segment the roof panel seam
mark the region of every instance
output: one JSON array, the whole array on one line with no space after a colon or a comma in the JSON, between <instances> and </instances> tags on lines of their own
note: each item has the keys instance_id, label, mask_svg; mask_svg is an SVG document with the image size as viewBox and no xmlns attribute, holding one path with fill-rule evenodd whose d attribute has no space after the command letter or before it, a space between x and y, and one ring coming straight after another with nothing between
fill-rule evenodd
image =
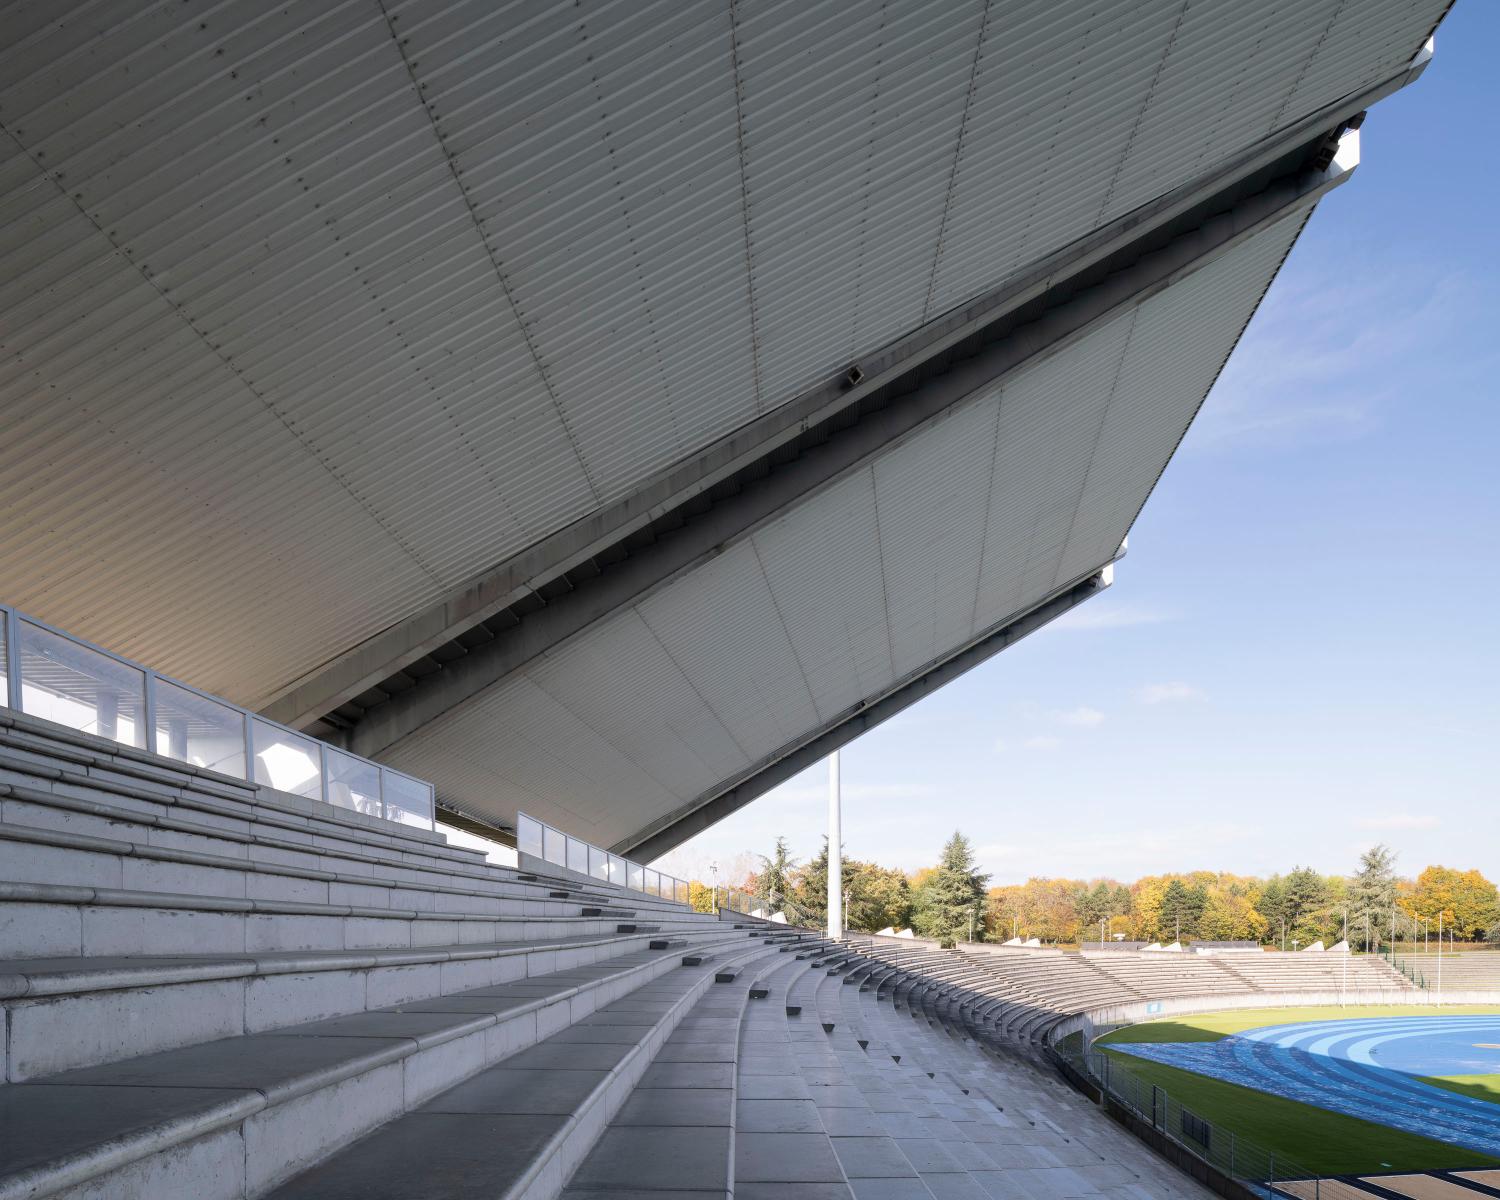
<instances>
[{"instance_id":1,"label":"roof panel seam","mask_svg":"<svg viewBox=\"0 0 1500 1200\"><path fill-rule=\"evenodd\" d=\"M233 361L161 288L145 266L124 252L110 235L63 186L57 177L38 162L30 149L1 121L0 130L32 165L38 176L45 179L88 225L109 244L115 259L128 266L151 291L193 334L214 360L230 373L232 379L278 422L306 456L318 465L356 505L365 515L435 586L443 587L443 582L424 561L419 553L382 520L356 488L341 475L299 432L277 405L260 393Z\"/></svg>"},{"instance_id":2,"label":"roof panel seam","mask_svg":"<svg viewBox=\"0 0 1500 1200\"><path fill-rule=\"evenodd\" d=\"M954 156L944 197L921 320L924 325L931 319L931 311L940 261L968 127L993 0L986 0L975 45L969 80L955 144Z\"/></svg>"},{"instance_id":3,"label":"roof panel seam","mask_svg":"<svg viewBox=\"0 0 1500 1200\"><path fill-rule=\"evenodd\" d=\"M736 145L741 197L745 266L751 340L751 364L756 413L765 412L761 380L758 306L756 298L753 246L751 231L743 111L744 93L740 65L739 17L737 0L730 0L731 43L730 52L733 77L736 127Z\"/></svg>"},{"instance_id":4,"label":"roof panel seam","mask_svg":"<svg viewBox=\"0 0 1500 1200\"><path fill-rule=\"evenodd\" d=\"M1181 27L1192 0L1184 0L1141 103L1114 169L1093 222L1094 228L1102 223L1144 121L1157 87L1176 42Z\"/></svg>"},{"instance_id":5,"label":"roof panel seam","mask_svg":"<svg viewBox=\"0 0 1500 1200\"><path fill-rule=\"evenodd\" d=\"M402 63L413 91L425 114L430 128L475 229L477 237L501 287L541 380L555 408L584 478L597 505L602 503L601 492L584 458L579 441L561 401L549 372L543 362L528 325L518 306L510 284L486 235L472 198L462 181L441 129L408 59L402 42L392 24L385 0L377 0L388 32Z\"/></svg>"},{"instance_id":6,"label":"roof panel seam","mask_svg":"<svg viewBox=\"0 0 1500 1200\"><path fill-rule=\"evenodd\" d=\"M1079 509L1088 490L1089 479L1097 461L1104 430L1108 422L1108 415L1116 397L1135 332L1142 304L1138 303L1131 307L1128 329L1121 341L1121 347L1108 394L1100 408L1099 418L1084 475L1079 487L1079 498L1070 515L1067 532L1061 542L1057 563L1053 577L1053 588L1057 586L1059 577L1067 560Z\"/></svg>"}]
</instances>

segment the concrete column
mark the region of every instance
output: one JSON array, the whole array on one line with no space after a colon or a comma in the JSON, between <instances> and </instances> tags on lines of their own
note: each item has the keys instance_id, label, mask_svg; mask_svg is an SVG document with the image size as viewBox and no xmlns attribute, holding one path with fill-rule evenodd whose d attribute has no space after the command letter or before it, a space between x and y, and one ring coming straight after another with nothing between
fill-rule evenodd
<instances>
[{"instance_id":1,"label":"concrete column","mask_svg":"<svg viewBox=\"0 0 1500 1200\"><path fill-rule=\"evenodd\" d=\"M836 749L829 758L829 840L827 918L827 937L832 938L843 937L841 843L840 753Z\"/></svg>"}]
</instances>

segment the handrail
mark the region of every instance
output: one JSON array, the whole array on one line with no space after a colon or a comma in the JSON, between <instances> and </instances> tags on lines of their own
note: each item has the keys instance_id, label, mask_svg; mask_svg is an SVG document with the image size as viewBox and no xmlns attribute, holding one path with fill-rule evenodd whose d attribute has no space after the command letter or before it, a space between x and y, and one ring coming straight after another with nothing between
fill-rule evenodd
<instances>
[{"instance_id":1,"label":"handrail","mask_svg":"<svg viewBox=\"0 0 1500 1200\"><path fill-rule=\"evenodd\" d=\"M320 741L45 623L10 606L0 605L0 705L116 742L250 782L402 824L435 829L435 794L432 784Z\"/></svg>"},{"instance_id":2,"label":"handrail","mask_svg":"<svg viewBox=\"0 0 1500 1200\"><path fill-rule=\"evenodd\" d=\"M734 911L749 914L759 909L774 913L779 912L786 916L789 924L806 928L822 922L809 922L806 913L788 896L764 898L740 889L728 888L725 892L724 906Z\"/></svg>"},{"instance_id":3,"label":"handrail","mask_svg":"<svg viewBox=\"0 0 1500 1200\"><path fill-rule=\"evenodd\" d=\"M518 851L571 871L631 890L685 904L691 903L690 886L686 881L613 854L573 836L523 812L518 812L516 824Z\"/></svg>"}]
</instances>

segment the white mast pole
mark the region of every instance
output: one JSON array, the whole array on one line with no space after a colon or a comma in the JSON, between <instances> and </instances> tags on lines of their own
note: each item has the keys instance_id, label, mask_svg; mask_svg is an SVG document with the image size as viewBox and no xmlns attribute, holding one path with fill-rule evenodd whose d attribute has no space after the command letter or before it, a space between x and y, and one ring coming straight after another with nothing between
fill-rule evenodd
<instances>
[{"instance_id":1,"label":"white mast pole","mask_svg":"<svg viewBox=\"0 0 1500 1200\"><path fill-rule=\"evenodd\" d=\"M843 932L841 850L841 799L839 751L835 750L829 759L829 844L827 894L827 936L831 939L842 938Z\"/></svg>"}]
</instances>

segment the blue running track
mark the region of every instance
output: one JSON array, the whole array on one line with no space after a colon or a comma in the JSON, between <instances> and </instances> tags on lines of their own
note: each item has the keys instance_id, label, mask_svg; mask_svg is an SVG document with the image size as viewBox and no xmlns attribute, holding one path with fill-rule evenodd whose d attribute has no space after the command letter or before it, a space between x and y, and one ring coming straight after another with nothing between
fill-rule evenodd
<instances>
[{"instance_id":1,"label":"blue running track","mask_svg":"<svg viewBox=\"0 0 1500 1200\"><path fill-rule=\"evenodd\" d=\"M1173 1043L1109 1043L1110 1049L1500 1157L1500 1104L1460 1095L1421 1081L1416 1077L1500 1073L1500 1015L1349 1019L1275 1025L1228 1036L1217 1042Z\"/></svg>"}]
</instances>

